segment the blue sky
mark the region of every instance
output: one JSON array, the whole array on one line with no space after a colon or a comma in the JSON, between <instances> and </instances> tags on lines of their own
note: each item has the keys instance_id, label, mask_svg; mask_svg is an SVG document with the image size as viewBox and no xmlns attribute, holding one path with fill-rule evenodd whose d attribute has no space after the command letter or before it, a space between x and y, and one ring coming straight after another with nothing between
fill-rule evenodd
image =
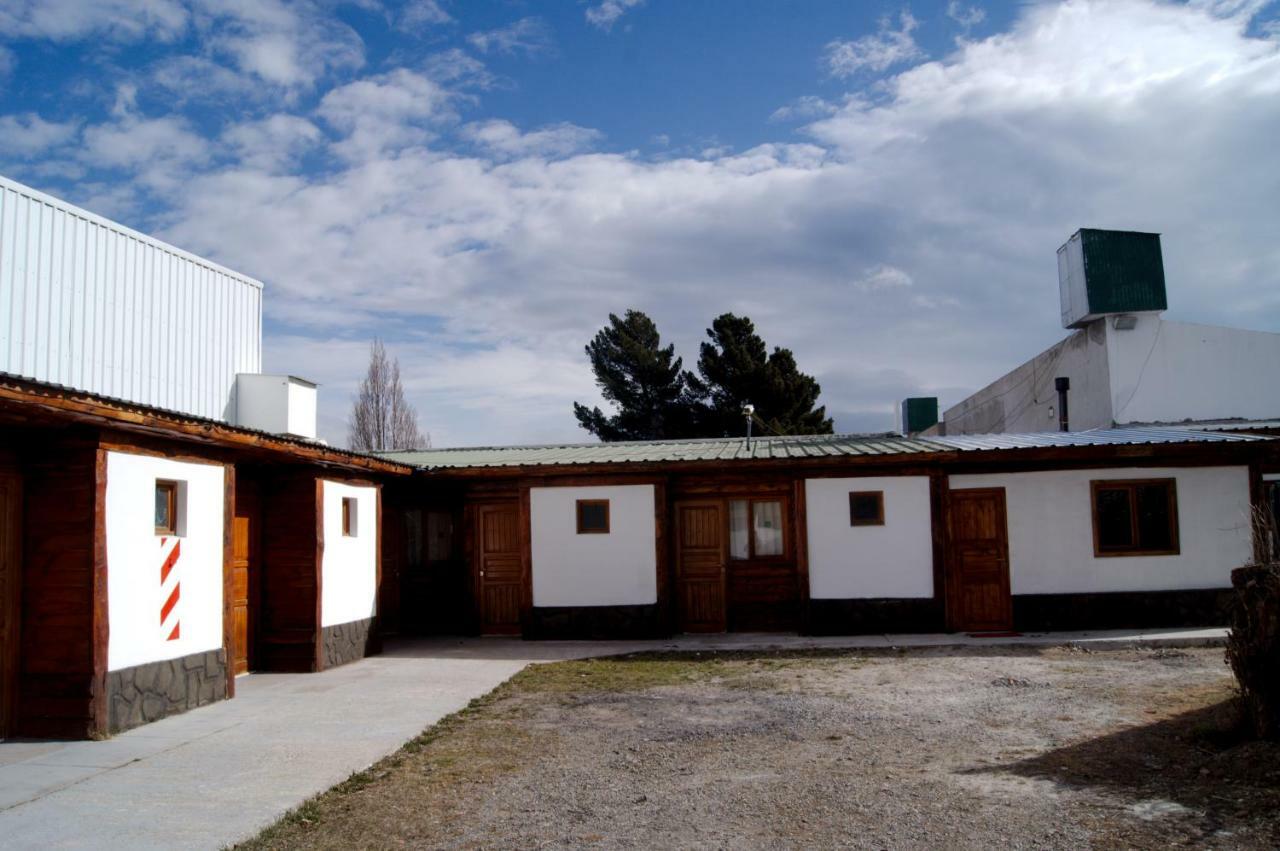
<instances>
[{"instance_id":1,"label":"blue sky","mask_svg":"<svg viewBox=\"0 0 1280 851\"><path fill-rule=\"evenodd\" d=\"M306 375L322 382L321 430L337 443L370 337L381 334L400 359L410 394L437 445L581 439L569 403L599 401L581 348L611 311L644 308L689 360L712 317L728 309L753 316L769 343L793 348L843 430L889 429L898 398L929 393L950 404L1058 339L1055 248L1080 225L1162 231L1172 317L1280 331L1280 160L1280 9L1265 0L1068 0L1038 3L613 0L534 2L199 0L0 0L0 172L260 278L267 284L266 369Z\"/></svg>"}]
</instances>

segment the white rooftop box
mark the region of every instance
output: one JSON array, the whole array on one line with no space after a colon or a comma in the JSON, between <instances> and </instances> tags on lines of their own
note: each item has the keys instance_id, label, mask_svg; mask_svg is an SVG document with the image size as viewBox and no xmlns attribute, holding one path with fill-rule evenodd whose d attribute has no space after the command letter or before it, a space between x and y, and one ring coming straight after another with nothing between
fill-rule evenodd
<instances>
[{"instance_id":1,"label":"white rooftop box","mask_svg":"<svg viewBox=\"0 0 1280 851\"><path fill-rule=\"evenodd\" d=\"M316 384L294 376L241 373L236 375L236 422L239 426L312 440L317 438L317 403Z\"/></svg>"}]
</instances>

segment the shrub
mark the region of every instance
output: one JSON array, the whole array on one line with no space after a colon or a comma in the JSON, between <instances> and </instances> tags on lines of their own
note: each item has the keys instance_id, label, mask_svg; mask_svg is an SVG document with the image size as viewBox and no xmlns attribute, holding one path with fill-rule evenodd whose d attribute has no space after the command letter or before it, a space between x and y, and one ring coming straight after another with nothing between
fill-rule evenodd
<instances>
[{"instance_id":1,"label":"shrub","mask_svg":"<svg viewBox=\"0 0 1280 851\"><path fill-rule=\"evenodd\" d=\"M1232 571L1233 595L1230 633L1227 646L1227 658L1240 687L1244 715L1254 734L1261 738L1280 738L1280 563L1271 562L1244 566Z\"/></svg>"}]
</instances>

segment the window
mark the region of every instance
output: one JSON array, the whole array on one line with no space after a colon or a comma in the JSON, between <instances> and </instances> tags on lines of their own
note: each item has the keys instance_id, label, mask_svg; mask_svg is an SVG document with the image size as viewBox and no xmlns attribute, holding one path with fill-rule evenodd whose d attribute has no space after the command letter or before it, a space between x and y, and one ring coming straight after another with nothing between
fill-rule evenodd
<instances>
[{"instance_id":1,"label":"window","mask_svg":"<svg viewBox=\"0 0 1280 851\"><path fill-rule=\"evenodd\" d=\"M608 534L610 529L609 500L577 500L576 504L577 524L577 534Z\"/></svg>"},{"instance_id":2,"label":"window","mask_svg":"<svg viewBox=\"0 0 1280 851\"><path fill-rule=\"evenodd\" d=\"M784 514L782 501L765 499L751 500L729 501L729 557L735 560L746 560L760 558L777 558L785 555Z\"/></svg>"},{"instance_id":3,"label":"window","mask_svg":"<svg viewBox=\"0 0 1280 851\"><path fill-rule=\"evenodd\" d=\"M156 535L171 536L178 534L178 482L162 480L157 480L155 484L155 505L154 526Z\"/></svg>"},{"instance_id":4,"label":"window","mask_svg":"<svg viewBox=\"0 0 1280 851\"><path fill-rule=\"evenodd\" d=\"M1179 545L1175 479L1154 479L1127 481L1092 481L1094 543L1096 556L1155 555L1171 555L1180 553Z\"/></svg>"},{"instance_id":5,"label":"window","mask_svg":"<svg viewBox=\"0 0 1280 851\"><path fill-rule=\"evenodd\" d=\"M354 537L358 536L358 502L356 498L352 497L342 497L342 535L348 537Z\"/></svg>"},{"instance_id":6,"label":"window","mask_svg":"<svg viewBox=\"0 0 1280 851\"><path fill-rule=\"evenodd\" d=\"M884 496L883 491L849 492L850 526L881 526L885 524L884 509Z\"/></svg>"}]
</instances>

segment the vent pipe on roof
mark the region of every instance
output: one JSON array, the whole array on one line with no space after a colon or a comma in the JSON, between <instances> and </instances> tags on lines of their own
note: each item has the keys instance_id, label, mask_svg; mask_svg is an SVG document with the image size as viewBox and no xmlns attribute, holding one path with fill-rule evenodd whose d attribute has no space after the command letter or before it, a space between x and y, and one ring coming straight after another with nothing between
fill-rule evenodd
<instances>
[{"instance_id":1,"label":"vent pipe on roof","mask_svg":"<svg viewBox=\"0 0 1280 851\"><path fill-rule=\"evenodd\" d=\"M1055 380L1055 388L1057 392L1058 398L1059 430L1063 433L1069 431L1068 398L1068 391L1070 387L1070 382L1068 377L1057 377Z\"/></svg>"}]
</instances>

